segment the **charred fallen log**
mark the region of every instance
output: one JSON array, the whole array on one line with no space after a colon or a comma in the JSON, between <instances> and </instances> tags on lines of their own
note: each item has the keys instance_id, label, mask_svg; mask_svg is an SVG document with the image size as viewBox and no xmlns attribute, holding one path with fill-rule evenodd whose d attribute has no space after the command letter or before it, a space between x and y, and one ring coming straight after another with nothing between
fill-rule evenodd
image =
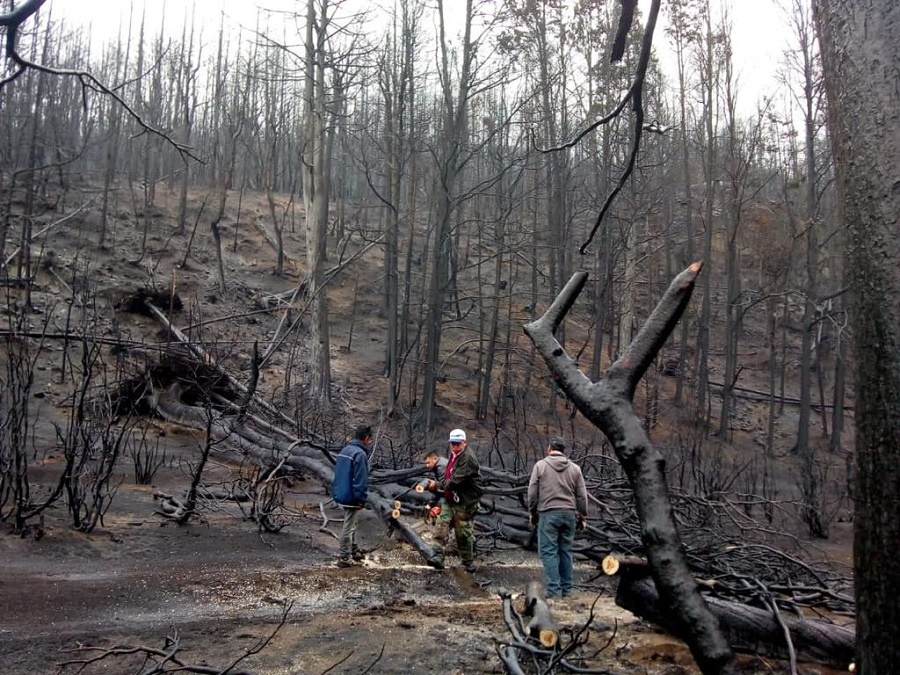
<instances>
[{"instance_id":1,"label":"charred fallen log","mask_svg":"<svg viewBox=\"0 0 900 675\"><path fill-rule=\"evenodd\" d=\"M727 601L706 593L705 600L732 648L736 651L782 659L795 658L801 661L818 663L844 669L854 660L855 633L852 628L797 616L784 615L773 605L767 610L746 604ZM652 622L684 640L683 631L662 605L646 561L637 558L611 556L604 560L604 570L609 574L616 574L619 580L615 600L618 605L644 619ZM717 585L700 581L698 587L715 589Z\"/></svg>"},{"instance_id":2,"label":"charred fallen log","mask_svg":"<svg viewBox=\"0 0 900 675\"><path fill-rule=\"evenodd\" d=\"M165 394L156 397L157 412L167 419L195 428L204 428L211 414L215 416L213 423L208 426L218 441L228 441L245 457L252 457L258 462L268 464L279 458L282 464L311 473L325 485L330 485L333 478L332 463L325 459L321 448L311 446L297 438L293 440L277 438L261 433L250 426L251 419L246 417L241 421L237 415L224 415L217 411L181 403L176 400L177 388L170 387ZM398 495L416 492L396 483L388 483L372 487L368 499L368 504L382 519L391 531L398 532L423 558L428 564L436 567L440 565L440 558L432 545L423 539L415 529L396 517L394 504ZM177 511L177 504L172 500L172 512Z\"/></svg>"},{"instance_id":3,"label":"charred fallen log","mask_svg":"<svg viewBox=\"0 0 900 675\"><path fill-rule=\"evenodd\" d=\"M439 569L443 567L443 558L435 548L429 543L412 527L406 522L395 515L394 501L373 491L369 493L368 502L379 514L392 532L399 532L403 537L422 557L428 565Z\"/></svg>"},{"instance_id":4,"label":"charred fallen log","mask_svg":"<svg viewBox=\"0 0 900 675\"><path fill-rule=\"evenodd\" d=\"M521 612L516 608L514 595L504 588L498 589L504 622L509 632L510 640L498 640L497 653L508 675L523 675L527 673L592 673L612 675L610 670L592 668L590 662L612 642L599 649L593 648L588 652L585 648L588 644L595 625L593 608L581 627L560 626L546 600L543 585L539 582L530 582L527 587Z\"/></svg>"}]
</instances>

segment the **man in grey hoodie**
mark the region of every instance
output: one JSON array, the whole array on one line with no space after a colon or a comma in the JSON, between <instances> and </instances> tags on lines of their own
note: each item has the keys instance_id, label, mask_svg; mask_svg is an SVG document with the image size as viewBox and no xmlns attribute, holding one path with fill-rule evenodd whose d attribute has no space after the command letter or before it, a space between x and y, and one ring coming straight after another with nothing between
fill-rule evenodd
<instances>
[{"instance_id":1,"label":"man in grey hoodie","mask_svg":"<svg viewBox=\"0 0 900 675\"><path fill-rule=\"evenodd\" d=\"M577 527L583 526L587 513L587 490L581 469L565 455L566 445L562 439L554 437L549 442L546 450L547 456L536 463L531 474L528 490L528 503L533 521L537 521L538 537L538 547L544 570L547 597L569 596L573 585L573 566L572 547Z\"/></svg>"}]
</instances>

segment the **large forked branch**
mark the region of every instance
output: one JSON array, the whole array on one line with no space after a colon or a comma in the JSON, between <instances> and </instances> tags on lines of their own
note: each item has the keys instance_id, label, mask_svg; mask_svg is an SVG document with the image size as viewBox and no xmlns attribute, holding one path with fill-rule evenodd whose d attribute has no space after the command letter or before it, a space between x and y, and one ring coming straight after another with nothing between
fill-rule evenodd
<instances>
[{"instance_id":1,"label":"large forked branch","mask_svg":"<svg viewBox=\"0 0 900 675\"><path fill-rule=\"evenodd\" d=\"M654 581L665 609L672 617L703 673L732 673L734 668L734 656L715 618L701 596L686 561L684 549L674 518L665 477L665 462L658 450L652 445L633 407L633 396L636 386L681 316L690 298L702 265L698 261L676 276L641 330L619 359L611 366L605 378L594 383L584 375L556 338L555 333L579 295L587 279L586 272L575 273L542 317L523 327L546 362L558 385L581 413L609 438L634 491L642 538Z\"/></svg>"}]
</instances>

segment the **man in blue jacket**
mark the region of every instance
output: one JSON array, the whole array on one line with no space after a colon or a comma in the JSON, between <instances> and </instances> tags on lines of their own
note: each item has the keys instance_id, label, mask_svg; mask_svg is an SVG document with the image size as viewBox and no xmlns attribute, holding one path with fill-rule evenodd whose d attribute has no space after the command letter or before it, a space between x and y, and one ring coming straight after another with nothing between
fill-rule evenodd
<instances>
[{"instance_id":1,"label":"man in blue jacket","mask_svg":"<svg viewBox=\"0 0 900 675\"><path fill-rule=\"evenodd\" d=\"M367 502L369 468L368 463L372 438L372 431L370 425L361 425L356 428L353 440L345 446L336 458L331 492L333 500L345 510L340 540L340 556L337 563L338 567L350 567L360 563L365 557L355 544L360 511Z\"/></svg>"}]
</instances>

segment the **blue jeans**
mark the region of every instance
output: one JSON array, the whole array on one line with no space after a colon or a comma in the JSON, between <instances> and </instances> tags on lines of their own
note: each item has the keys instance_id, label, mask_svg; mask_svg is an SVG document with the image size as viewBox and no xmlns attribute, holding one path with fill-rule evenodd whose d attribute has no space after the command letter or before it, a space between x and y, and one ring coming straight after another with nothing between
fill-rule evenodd
<instances>
[{"instance_id":1,"label":"blue jeans","mask_svg":"<svg viewBox=\"0 0 900 675\"><path fill-rule=\"evenodd\" d=\"M575 535L576 523L576 515L572 510L554 510L539 512L538 529L538 548L544 569L547 597L565 596L571 594L573 583L573 564L572 547Z\"/></svg>"}]
</instances>

